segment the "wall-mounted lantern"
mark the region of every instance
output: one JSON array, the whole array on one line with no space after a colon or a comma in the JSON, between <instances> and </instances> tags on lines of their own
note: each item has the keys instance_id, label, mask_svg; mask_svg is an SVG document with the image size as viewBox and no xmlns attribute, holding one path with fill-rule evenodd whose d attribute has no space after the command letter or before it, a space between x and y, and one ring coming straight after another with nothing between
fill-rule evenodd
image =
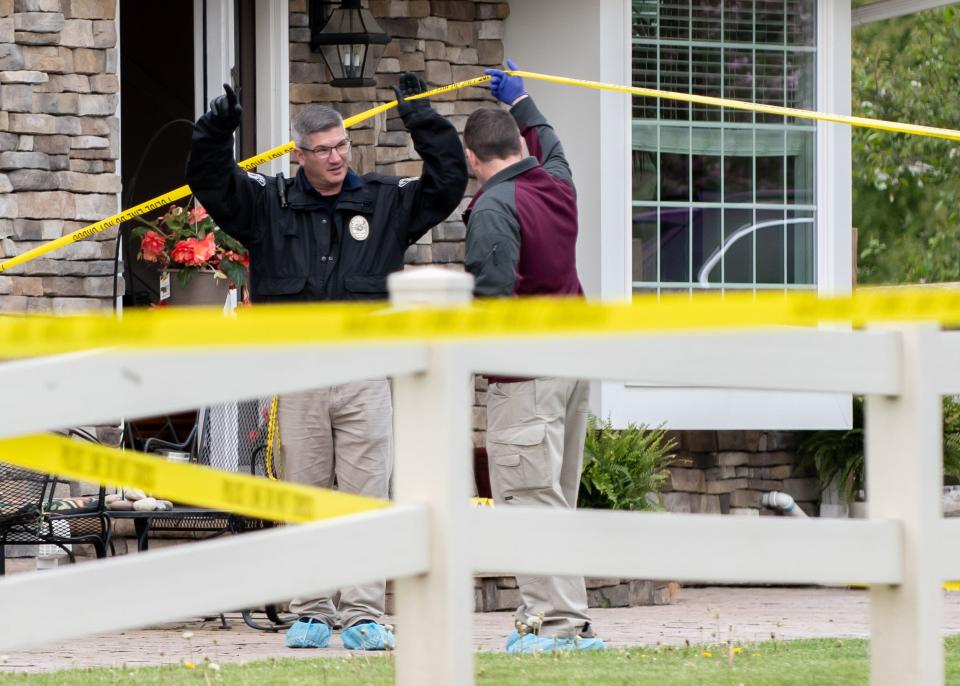
<instances>
[{"instance_id":1,"label":"wall-mounted lantern","mask_svg":"<svg viewBox=\"0 0 960 686\"><path fill-rule=\"evenodd\" d=\"M331 85L337 87L375 86L374 76L386 45L391 39L376 22L370 12L362 6L362 0L342 0L339 7L330 10L331 2L311 0L310 11L311 50L321 53L332 75Z\"/></svg>"}]
</instances>

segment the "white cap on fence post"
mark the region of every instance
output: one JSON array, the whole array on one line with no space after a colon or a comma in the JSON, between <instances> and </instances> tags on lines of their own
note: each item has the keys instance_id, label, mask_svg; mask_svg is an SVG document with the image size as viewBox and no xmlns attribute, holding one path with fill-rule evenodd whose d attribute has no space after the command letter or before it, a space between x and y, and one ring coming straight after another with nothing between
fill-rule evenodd
<instances>
[{"instance_id":1,"label":"white cap on fence post","mask_svg":"<svg viewBox=\"0 0 960 686\"><path fill-rule=\"evenodd\" d=\"M432 266L397 271L389 275L387 282L391 306L395 308L406 308L428 306L456 306L469 305L472 301L474 280L471 274Z\"/></svg>"}]
</instances>

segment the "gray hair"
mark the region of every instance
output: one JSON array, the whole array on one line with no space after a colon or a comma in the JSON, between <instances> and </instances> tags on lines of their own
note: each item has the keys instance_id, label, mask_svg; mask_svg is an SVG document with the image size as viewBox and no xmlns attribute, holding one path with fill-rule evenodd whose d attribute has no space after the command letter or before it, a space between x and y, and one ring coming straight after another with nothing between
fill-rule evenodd
<instances>
[{"instance_id":1,"label":"gray hair","mask_svg":"<svg viewBox=\"0 0 960 686\"><path fill-rule=\"evenodd\" d=\"M292 137L295 144L302 148L307 137L314 133L328 130L343 125L342 116L334 109L328 106L320 105L312 105L300 111L294 118L291 124Z\"/></svg>"}]
</instances>

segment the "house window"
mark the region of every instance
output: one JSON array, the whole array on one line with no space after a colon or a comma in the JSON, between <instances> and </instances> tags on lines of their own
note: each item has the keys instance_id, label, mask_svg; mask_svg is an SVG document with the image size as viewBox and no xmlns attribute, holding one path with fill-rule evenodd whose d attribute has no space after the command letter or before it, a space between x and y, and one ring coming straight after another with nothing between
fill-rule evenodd
<instances>
[{"instance_id":1,"label":"house window","mask_svg":"<svg viewBox=\"0 0 960 686\"><path fill-rule=\"evenodd\" d=\"M805 120L653 98L634 97L632 113L632 283L634 292L712 289L816 289L815 123ZM816 0L632 0L632 81L637 86L809 109L816 108Z\"/></svg>"}]
</instances>

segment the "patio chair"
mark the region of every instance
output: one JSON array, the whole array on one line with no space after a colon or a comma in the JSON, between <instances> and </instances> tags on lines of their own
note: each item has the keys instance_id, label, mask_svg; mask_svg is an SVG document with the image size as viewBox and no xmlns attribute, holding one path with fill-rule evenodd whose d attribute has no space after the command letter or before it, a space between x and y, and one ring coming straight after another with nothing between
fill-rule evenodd
<instances>
[{"instance_id":1,"label":"patio chair","mask_svg":"<svg viewBox=\"0 0 960 686\"><path fill-rule=\"evenodd\" d=\"M73 544L91 544L98 559L106 557L110 538L110 523L104 510L105 488L101 486L96 495L73 497L60 495L68 483L54 476L0 463L0 576L6 573L6 545L53 545L63 550L72 562L76 562ZM93 442L100 442L93 436L82 429L72 429L67 432L70 436Z\"/></svg>"}]
</instances>

